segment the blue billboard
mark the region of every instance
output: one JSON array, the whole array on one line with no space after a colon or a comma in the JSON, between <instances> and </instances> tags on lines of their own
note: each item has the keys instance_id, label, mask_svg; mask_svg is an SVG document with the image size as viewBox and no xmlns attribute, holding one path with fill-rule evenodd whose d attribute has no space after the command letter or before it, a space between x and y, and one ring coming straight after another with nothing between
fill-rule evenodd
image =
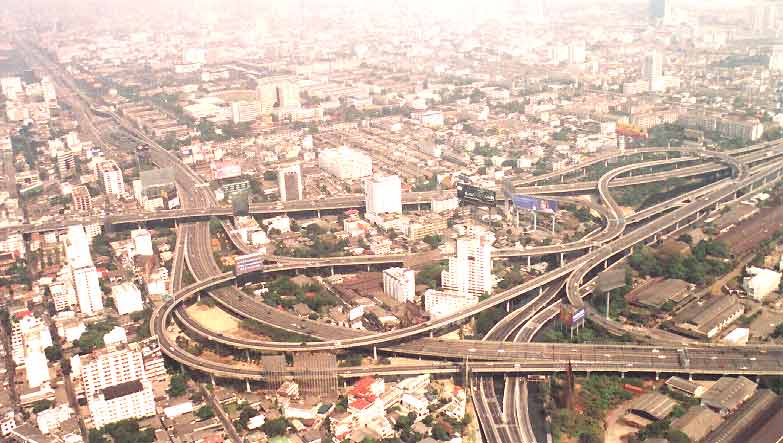
<instances>
[{"instance_id":1,"label":"blue billboard","mask_svg":"<svg viewBox=\"0 0 783 443\"><path fill-rule=\"evenodd\" d=\"M517 208L534 211L553 213L558 210L558 202L555 200L548 200L522 195L516 195L511 198L513 203Z\"/></svg>"}]
</instances>

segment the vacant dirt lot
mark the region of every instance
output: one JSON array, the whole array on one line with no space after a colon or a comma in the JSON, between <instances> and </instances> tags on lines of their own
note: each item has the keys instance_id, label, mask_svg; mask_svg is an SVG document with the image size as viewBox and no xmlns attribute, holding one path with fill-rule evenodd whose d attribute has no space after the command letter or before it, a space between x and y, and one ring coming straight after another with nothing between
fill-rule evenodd
<instances>
[{"instance_id":1,"label":"vacant dirt lot","mask_svg":"<svg viewBox=\"0 0 783 443\"><path fill-rule=\"evenodd\" d=\"M239 328L239 321L221 309L216 307L212 307L196 304L186 308L188 314L203 326L218 333L223 333L235 330Z\"/></svg>"}]
</instances>

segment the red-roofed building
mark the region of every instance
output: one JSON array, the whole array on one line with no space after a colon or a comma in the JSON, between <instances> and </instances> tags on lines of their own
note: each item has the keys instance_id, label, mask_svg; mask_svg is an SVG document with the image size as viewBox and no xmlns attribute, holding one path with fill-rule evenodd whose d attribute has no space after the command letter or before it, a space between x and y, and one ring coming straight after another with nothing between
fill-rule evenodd
<instances>
[{"instance_id":1,"label":"red-roofed building","mask_svg":"<svg viewBox=\"0 0 783 443\"><path fill-rule=\"evenodd\" d=\"M370 376L362 378L356 382L350 392L350 396L357 398L366 398L372 396L373 398L380 396L385 390L384 379L376 379Z\"/></svg>"}]
</instances>

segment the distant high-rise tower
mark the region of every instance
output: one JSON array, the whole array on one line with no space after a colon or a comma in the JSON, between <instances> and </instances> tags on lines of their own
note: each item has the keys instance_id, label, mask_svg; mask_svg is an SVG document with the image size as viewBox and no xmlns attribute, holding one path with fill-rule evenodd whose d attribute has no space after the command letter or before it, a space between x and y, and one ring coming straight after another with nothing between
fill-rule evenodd
<instances>
[{"instance_id":1,"label":"distant high-rise tower","mask_svg":"<svg viewBox=\"0 0 783 443\"><path fill-rule=\"evenodd\" d=\"M654 92L662 91L665 87L665 83L663 77L663 58L661 54L655 51L645 57L644 65L642 71L642 78L649 83L649 91Z\"/></svg>"},{"instance_id":2,"label":"distant high-rise tower","mask_svg":"<svg viewBox=\"0 0 783 443\"><path fill-rule=\"evenodd\" d=\"M774 31L776 26L778 7L776 3L769 1L762 1L755 4L750 7L751 13L751 24L753 32L757 34L762 34L770 31Z\"/></svg>"},{"instance_id":3,"label":"distant high-rise tower","mask_svg":"<svg viewBox=\"0 0 783 443\"><path fill-rule=\"evenodd\" d=\"M298 163L281 168L278 172L278 186L280 197L280 201L286 202L284 201L300 200L303 198L302 193L303 189L301 173L301 167Z\"/></svg>"},{"instance_id":4,"label":"distant high-rise tower","mask_svg":"<svg viewBox=\"0 0 783 443\"><path fill-rule=\"evenodd\" d=\"M660 23L665 23L671 18L672 14L672 4L671 0L649 0L649 18L651 22Z\"/></svg>"}]
</instances>

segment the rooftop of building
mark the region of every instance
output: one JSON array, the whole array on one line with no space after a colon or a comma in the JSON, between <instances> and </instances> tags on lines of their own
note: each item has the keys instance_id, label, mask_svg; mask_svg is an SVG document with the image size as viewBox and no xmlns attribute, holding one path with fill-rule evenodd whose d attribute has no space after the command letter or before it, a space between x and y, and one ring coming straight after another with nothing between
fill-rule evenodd
<instances>
[{"instance_id":1,"label":"rooftop of building","mask_svg":"<svg viewBox=\"0 0 783 443\"><path fill-rule=\"evenodd\" d=\"M757 387L756 383L742 376L734 378L732 377L722 377L705 392L702 397L702 404L717 409L721 409L734 410L743 402L753 395Z\"/></svg>"},{"instance_id":2,"label":"rooftop of building","mask_svg":"<svg viewBox=\"0 0 783 443\"><path fill-rule=\"evenodd\" d=\"M139 379L130 381L107 387L102 392L106 401L111 400L140 392L144 389L142 382Z\"/></svg>"}]
</instances>

